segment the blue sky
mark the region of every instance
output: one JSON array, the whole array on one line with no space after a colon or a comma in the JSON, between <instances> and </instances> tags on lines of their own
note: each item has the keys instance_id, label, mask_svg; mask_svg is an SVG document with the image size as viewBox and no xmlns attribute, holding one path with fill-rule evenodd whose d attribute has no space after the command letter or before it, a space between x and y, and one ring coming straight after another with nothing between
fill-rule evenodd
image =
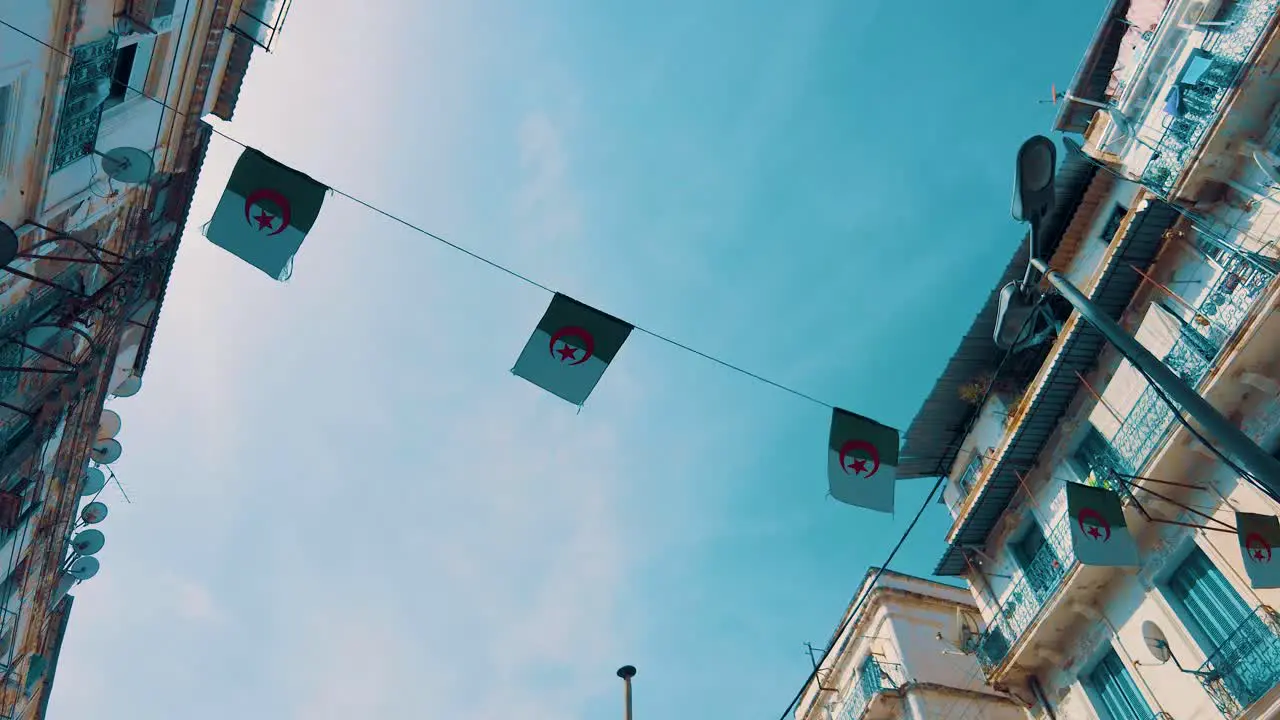
<instances>
[{"instance_id":1,"label":"blue sky","mask_svg":"<svg viewBox=\"0 0 1280 720\"><path fill-rule=\"evenodd\" d=\"M635 663L637 717L775 718L810 669L803 642L824 643L869 564L880 563L933 482L903 482L894 518L841 505L825 497L826 410L642 335L633 335L582 412L508 373L550 297L338 197L330 197L286 284L276 284L199 237L240 149L214 138L140 396L111 402L125 419L118 472L133 502L114 499L101 575L80 587L51 709L53 717L148 718L607 718L620 711L618 665ZM596 2L341 2L297 0L275 54L255 57L230 133L282 161L589 303L813 395L905 428L1019 238L1008 213L1013 152L1025 137L1050 127L1049 84L1068 82L1103 6L1002 0L980 8L938 0L912 3ZM934 505L893 568L927 575L940 553L949 517Z\"/></svg>"}]
</instances>

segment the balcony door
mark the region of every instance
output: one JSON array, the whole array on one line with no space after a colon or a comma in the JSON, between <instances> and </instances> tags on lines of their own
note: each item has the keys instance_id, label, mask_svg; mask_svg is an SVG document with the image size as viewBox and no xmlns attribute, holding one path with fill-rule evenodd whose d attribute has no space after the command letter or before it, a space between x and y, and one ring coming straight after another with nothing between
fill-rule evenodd
<instances>
[{"instance_id":1,"label":"balcony door","mask_svg":"<svg viewBox=\"0 0 1280 720\"><path fill-rule=\"evenodd\" d=\"M1026 579L1027 583L1038 600L1042 602L1053 592L1063 572L1061 564L1055 550L1048 542L1040 525L1033 521L1021 537L1013 546L1013 553Z\"/></svg>"},{"instance_id":2,"label":"balcony door","mask_svg":"<svg viewBox=\"0 0 1280 720\"><path fill-rule=\"evenodd\" d=\"M1111 649L1087 676L1085 682L1093 703L1099 714L1105 720L1150 720L1154 715L1138 687L1114 649Z\"/></svg>"},{"instance_id":3,"label":"balcony door","mask_svg":"<svg viewBox=\"0 0 1280 720\"><path fill-rule=\"evenodd\" d=\"M1206 655L1211 657L1252 614L1251 609L1222 573L1197 545L1169 578L1165 587L1179 616Z\"/></svg>"}]
</instances>

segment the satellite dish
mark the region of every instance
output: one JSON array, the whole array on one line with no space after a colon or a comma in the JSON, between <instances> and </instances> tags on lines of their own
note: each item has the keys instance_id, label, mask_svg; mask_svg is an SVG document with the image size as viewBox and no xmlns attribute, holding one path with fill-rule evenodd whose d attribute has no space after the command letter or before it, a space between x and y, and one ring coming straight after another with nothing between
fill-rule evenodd
<instances>
[{"instance_id":1,"label":"satellite dish","mask_svg":"<svg viewBox=\"0 0 1280 720\"><path fill-rule=\"evenodd\" d=\"M119 441L112 439L104 439L97 442L93 447L91 451L91 458L99 464L108 465L119 459L122 453L122 446Z\"/></svg>"},{"instance_id":2,"label":"satellite dish","mask_svg":"<svg viewBox=\"0 0 1280 720\"><path fill-rule=\"evenodd\" d=\"M88 529L77 534L73 539L71 543L71 547L76 554L83 556L92 556L103 548L105 541L105 535L100 531L96 529Z\"/></svg>"},{"instance_id":3,"label":"satellite dish","mask_svg":"<svg viewBox=\"0 0 1280 720\"><path fill-rule=\"evenodd\" d=\"M1153 621L1147 620L1142 624L1142 635L1147 648L1158 662L1164 663L1170 660L1172 656L1167 640L1162 630Z\"/></svg>"},{"instance_id":4,"label":"satellite dish","mask_svg":"<svg viewBox=\"0 0 1280 720\"><path fill-rule=\"evenodd\" d=\"M17 235L14 229L7 224L0 222L0 266L6 266L12 262L16 257L20 247Z\"/></svg>"},{"instance_id":5,"label":"satellite dish","mask_svg":"<svg viewBox=\"0 0 1280 720\"><path fill-rule=\"evenodd\" d=\"M147 181L151 176L153 169L153 161L150 153L142 149L130 147L119 147L111 150L101 155L101 165L104 172L108 177L123 183L135 184Z\"/></svg>"},{"instance_id":6,"label":"satellite dish","mask_svg":"<svg viewBox=\"0 0 1280 720\"><path fill-rule=\"evenodd\" d=\"M100 419L100 423L97 435L98 440L112 439L120 432L122 425L122 420L119 414L113 410L107 409L101 413Z\"/></svg>"},{"instance_id":7,"label":"satellite dish","mask_svg":"<svg viewBox=\"0 0 1280 720\"><path fill-rule=\"evenodd\" d=\"M1270 182L1274 184L1280 184L1280 158L1273 153L1263 148L1255 148L1252 153L1252 157L1257 164L1266 174Z\"/></svg>"},{"instance_id":8,"label":"satellite dish","mask_svg":"<svg viewBox=\"0 0 1280 720\"><path fill-rule=\"evenodd\" d=\"M116 397L124 398L131 397L137 394L141 390L142 381L139 376L131 375L125 379L114 389L112 394Z\"/></svg>"},{"instance_id":9,"label":"satellite dish","mask_svg":"<svg viewBox=\"0 0 1280 720\"><path fill-rule=\"evenodd\" d=\"M103 503L99 501L95 501L85 505L81 512L81 517L84 523L90 525L102 522L108 516L108 507Z\"/></svg>"},{"instance_id":10,"label":"satellite dish","mask_svg":"<svg viewBox=\"0 0 1280 720\"><path fill-rule=\"evenodd\" d=\"M95 557L79 557L68 566L67 574L76 579L82 581L90 579L96 575L100 569L100 563Z\"/></svg>"},{"instance_id":11,"label":"satellite dish","mask_svg":"<svg viewBox=\"0 0 1280 720\"><path fill-rule=\"evenodd\" d=\"M101 469L92 467L86 470L82 482L81 497L95 495L105 487L107 479L105 474Z\"/></svg>"}]
</instances>

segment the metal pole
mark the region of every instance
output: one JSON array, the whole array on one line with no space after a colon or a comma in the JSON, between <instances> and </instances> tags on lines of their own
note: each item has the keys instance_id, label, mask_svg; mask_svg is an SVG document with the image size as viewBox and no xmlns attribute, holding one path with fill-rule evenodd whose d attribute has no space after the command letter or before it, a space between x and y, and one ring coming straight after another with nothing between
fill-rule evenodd
<instances>
[{"instance_id":1,"label":"metal pole","mask_svg":"<svg viewBox=\"0 0 1280 720\"><path fill-rule=\"evenodd\" d=\"M1267 489L1272 497L1280 497L1280 462L1267 453L1238 428L1233 425L1193 388L1110 318L1099 312L1095 305L1068 280L1052 269L1041 259L1033 258L1031 263L1087 321L1097 328L1112 345L1203 428L1211 439L1215 440L1227 454Z\"/></svg>"},{"instance_id":2,"label":"metal pole","mask_svg":"<svg viewBox=\"0 0 1280 720\"><path fill-rule=\"evenodd\" d=\"M625 665L617 670L618 677L622 678L624 682L624 720L632 720L632 685L631 680L635 676L637 671L635 667L630 665Z\"/></svg>"}]
</instances>

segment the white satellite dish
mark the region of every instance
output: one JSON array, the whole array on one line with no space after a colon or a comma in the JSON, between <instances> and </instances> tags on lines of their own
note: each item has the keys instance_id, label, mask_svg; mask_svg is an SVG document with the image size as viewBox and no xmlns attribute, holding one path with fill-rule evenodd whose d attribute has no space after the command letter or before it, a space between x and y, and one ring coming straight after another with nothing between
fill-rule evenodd
<instances>
[{"instance_id":1,"label":"white satellite dish","mask_svg":"<svg viewBox=\"0 0 1280 720\"><path fill-rule=\"evenodd\" d=\"M131 320L145 324L147 319L153 314L159 304L154 300L149 300L140 306L130 317ZM145 330L137 325L130 325L129 329L121 337L131 337L132 331L136 331L136 337L141 339Z\"/></svg>"},{"instance_id":2,"label":"white satellite dish","mask_svg":"<svg viewBox=\"0 0 1280 720\"><path fill-rule=\"evenodd\" d=\"M104 153L93 152L101 157L101 166L103 171L108 177L123 183L133 184L145 182L150 178L153 171L153 161L150 153L142 149L130 147L119 147Z\"/></svg>"},{"instance_id":3,"label":"white satellite dish","mask_svg":"<svg viewBox=\"0 0 1280 720\"><path fill-rule=\"evenodd\" d=\"M90 454L92 459L99 464L108 465L118 460L122 453L122 446L119 441L112 439L107 439L103 440L99 440L93 447Z\"/></svg>"},{"instance_id":4,"label":"white satellite dish","mask_svg":"<svg viewBox=\"0 0 1280 720\"><path fill-rule=\"evenodd\" d=\"M122 420L119 414L113 410L107 409L101 413L99 427L97 435L98 440L112 439L119 433L122 427Z\"/></svg>"},{"instance_id":5,"label":"white satellite dish","mask_svg":"<svg viewBox=\"0 0 1280 720\"><path fill-rule=\"evenodd\" d=\"M112 393L116 397L125 398L134 396L140 391L142 384L141 376L131 375L120 382Z\"/></svg>"},{"instance_id":6,"label":"white satellite dish","mask_svg":"<svg viewBox=\"0 0 1280 720\"><path fill-rule=\"evenodd\" d=\"M92 556L102 549L105 543L105 535L100 531L96 529L88 529L79 533L72 539L71 546L75 553L82 556Z\"/></svg>"},{"instance_id":7,"label":"white satellite dish","mask_svg":"<svg viewBox=\"0 0 1280 720\"><path fill-rule=\"evenodd\" d=\"M1280 157L1264 148L1255 148L1252 153L1252 157L1259 167L1268 177L1269 181L1273 184L1280 184Z\"/></svg>"},{"instance_id":8,"label":"white satellite dish","mask_svg":"<svg viewBox=\"0 0 1280 720\"><path fill-rule=\"evenodd\" d=\"M56 590L54 593L49 608L55 608L69 592L75 584L76 580L64 572L60 574Z\"/></svg>"},{"instance_id":9,"label":"white satellite dish","mask_svg":"<svg viewBox=\"0 0 1280 720\"><path fill-rule=\"evenodd\" d=\"M107 480L106 474L100 469L95 467L86 469L82 482L81 495L82 497L95 495L105 487Z\"/></svg>"},{"instance_id":10,"label":"white satellite dish","mask_svg":"<svg viewBox=\"0 0 1280 720\"><path fill-rule=\"evenodd\" d=\"M1164 663L1170 660L1172 656L1167 640L1161 628L1152 621L1148 620L1142 624L1142 633L1145 645L1159 663Z\"/></svg>"},{"instance_id":11,"label":"white satellite dish","mask_svg":"<svg viewBox=\"0 0 1280 720\"><path fill-rule=\"evenodd\" d=\"M103 503L99 501L95 501L87 504L81 511L81 518L85 524L91 525L102 522L108 516L108 507Z\"/></svg>"},{"instance_id":12,"label":"white satellite dish","mask_svg":"<svg viewBox=\"0 0 1280 720\"><path fill-rule=\"evenodd\" d=\"M67 574L78 580L83 581L90 579L96 575L100 569L100 562L94 557L79 557L68 566Z\"/></svg>"}]
</instances>

